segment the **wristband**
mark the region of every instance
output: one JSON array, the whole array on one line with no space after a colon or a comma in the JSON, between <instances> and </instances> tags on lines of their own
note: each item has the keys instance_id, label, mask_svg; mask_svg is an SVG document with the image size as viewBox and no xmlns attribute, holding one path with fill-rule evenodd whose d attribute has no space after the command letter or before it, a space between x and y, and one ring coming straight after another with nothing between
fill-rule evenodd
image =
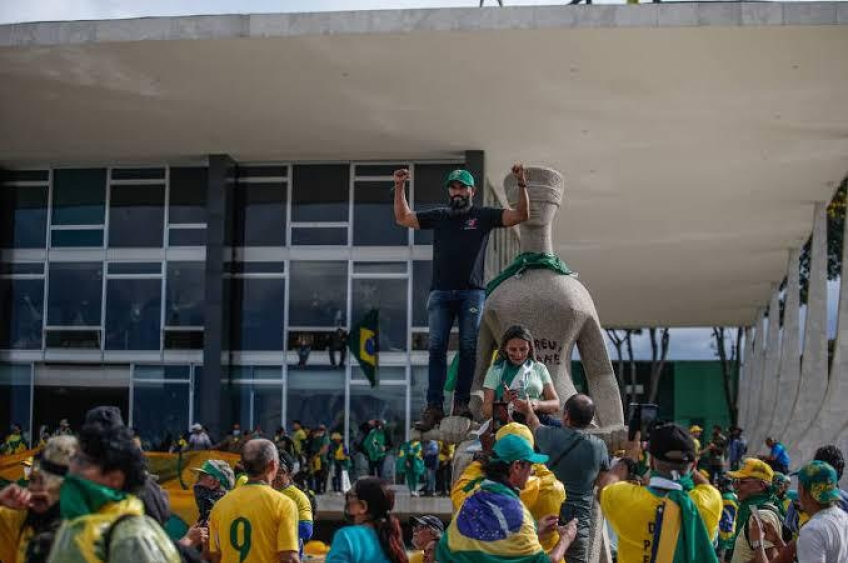
<instances>
[{"instance_id":1,"label":"wristband","mask_svg":"<svg viewBox=\"0 0 848 563\"><path fill-rule=\"evenodd\" d=\"M763 542L760 540L752 540L750 544L752 549L758 549L763 546Z\"/></svg>"}]
</instances>

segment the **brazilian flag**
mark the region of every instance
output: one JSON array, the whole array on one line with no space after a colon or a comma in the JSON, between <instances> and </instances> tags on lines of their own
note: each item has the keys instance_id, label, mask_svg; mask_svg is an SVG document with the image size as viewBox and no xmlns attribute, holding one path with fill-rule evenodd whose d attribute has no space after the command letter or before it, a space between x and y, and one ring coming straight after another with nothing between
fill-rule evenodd
<instances>
[{"instance_id":1,"label":"brazilian flag","mask_svg":"<svg viewBox=\"0 0 848 563\"><path fill-rule=\"evenodd\" d=\"M357 359L362 370L373 387L377 385L377 376L379 349L379 309L371 309L351 332L348 339L348 347L353 357Z\"/></svg>"}]
</instances>

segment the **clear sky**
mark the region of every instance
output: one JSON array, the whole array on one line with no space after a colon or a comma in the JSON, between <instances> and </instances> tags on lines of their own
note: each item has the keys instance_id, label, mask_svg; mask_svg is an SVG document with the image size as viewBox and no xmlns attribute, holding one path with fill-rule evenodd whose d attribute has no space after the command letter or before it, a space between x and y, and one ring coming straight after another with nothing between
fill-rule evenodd
<instances>
[{"instance_id":1,"label":"clear sky","mask_svg":"<svg viewBox=\"0 0 848 563\"><path fill-rule=\"evenodd\" d=\"M477 7L480 0L0 0L0 23L31 21L43 21L132 18L137 17L212 14L305 12L355 10L398 9L448 7ZM564 5L569 1L554 2L550 0L502 0L506 6L537 5L547 4ZM623 4L625 0L592 0L598 4ZM497 6L496 0L485 0L485 6Z\"/></svg>"}]
</instances>

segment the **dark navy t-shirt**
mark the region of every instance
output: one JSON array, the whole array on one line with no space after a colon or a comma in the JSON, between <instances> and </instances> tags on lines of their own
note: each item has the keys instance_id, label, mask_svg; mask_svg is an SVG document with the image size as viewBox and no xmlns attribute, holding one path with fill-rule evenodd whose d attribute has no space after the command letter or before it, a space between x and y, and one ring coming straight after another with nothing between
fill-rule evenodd
<instances>
[{"instance_id":1,"label":"dark navy t-shirt","mask_svg":"<svg viewBox=\"0 0 848 563\"><path fill-rule=\"evenodd\" d=\"M431 290L464 290L484 288L484 275L485 253L491 229L503 227L502 219L503 209L484 207L480 208L472 207L466 214L452 214L449 208L442 208L416 213L420 229L430 229L434 230L433 255L433 274Z\"/></svg>"}]
</instances>

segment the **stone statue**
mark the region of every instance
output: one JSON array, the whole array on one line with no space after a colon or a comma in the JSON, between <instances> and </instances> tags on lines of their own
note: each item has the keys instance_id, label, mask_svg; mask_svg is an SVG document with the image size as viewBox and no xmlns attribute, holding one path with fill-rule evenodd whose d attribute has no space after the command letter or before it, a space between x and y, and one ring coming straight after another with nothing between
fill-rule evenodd
<instances>
[{"instance_id":1,"label":"stone statue","mask_svg":"<svg viewBox=\"0 0 848 563\"><path fill-rule=\"evenodd\" d=\"M602 328L593 302L587 290L575 277L543 268L526 270L502 281L486 299L478 338L476 366L470 407L478 422L461 417L446 417L436 429L423 433L412 432L419 439L435 439L458 443L453 474L455 480L471 460L469 434L479 427L483 394L482 385L493 354L507 328L516 324L526 326L535 338L536 360L545 364L552 377L561 405L576 392L570 371L573 348L578 347L588 385L588 392L596 404L595 434L605 441L611 453L623 448L626 435L619 389L607 351ZM525 167L532 217L519 225L521 253L538 253L553 254L551 224L560 206L564 188L562 175L553 169L538 167ZM589 550L591 563L611 561L600 512L596 504L594 533ZM517 182L510 174L503 180L509 203L515 202L518 194Z\"/></svg>"},{"instance_id":2,"label":"stone statue","mask_svg":"<svg viewBox=\"0 0 848 563\"><path fill-rule=\"evenodd\" d=\"M602 328L592 299L585 287L573 275L564 275L544 268L527 270L502 282L486 299L478 340L475 377L472 389L472 411L479 420L482 401L482 386L492 355L507 328L517 324L527 327L535 338L536 360L545 364L552 377L561 404L576 393L570 371L573 348L577 346L587 379L588 389L596 404L596 424L602 431L619 432L623 427L624 421L619 389L607 351ZM519 225L521 253L540 253L553 254L551 224L559 208L564 189L563 178L556 170L529 166L526 170L532 212L530 219ZM517 195L517 185L510 174L503 182L509 200L513 201Z\"/></svg>"},{"instance_id":3,"label":"stone statue","mask_svg":"<svg viewBox=\"0 0 848 563\"><path fill-rule=\"evenodd\" d=\"M519 324L528 328L535 339L536 360L545 364L549 371L562 406L567 399L576 393L570 370L573 347L577 345L586 376L589 394L593 397L596 407L595 433L605 441L611 454L621 447L626 436L619 389L608 354L602 328L592 299L587 290L575 277L545 268L526 270L502 281L486 299L478 340L475 377L472 389L471 409L477 418L481 419L482 387L493 351L497 348L505 331L512 325ZM553 254L551 224L560 206L564 188L562 174L547 168L531 167L526 169L531 212L531 218L519 226L521 253ZM600 510L596 503L594 514L594 526L589 548L589 561L597 563L611 560ZM508 176L504 181L507 197L511 203L518 193L514 178ZM464 455L458 453L454 471L459 476ZM460 444L458 452L465 449Z\"/></svg>"}]
</instances>

